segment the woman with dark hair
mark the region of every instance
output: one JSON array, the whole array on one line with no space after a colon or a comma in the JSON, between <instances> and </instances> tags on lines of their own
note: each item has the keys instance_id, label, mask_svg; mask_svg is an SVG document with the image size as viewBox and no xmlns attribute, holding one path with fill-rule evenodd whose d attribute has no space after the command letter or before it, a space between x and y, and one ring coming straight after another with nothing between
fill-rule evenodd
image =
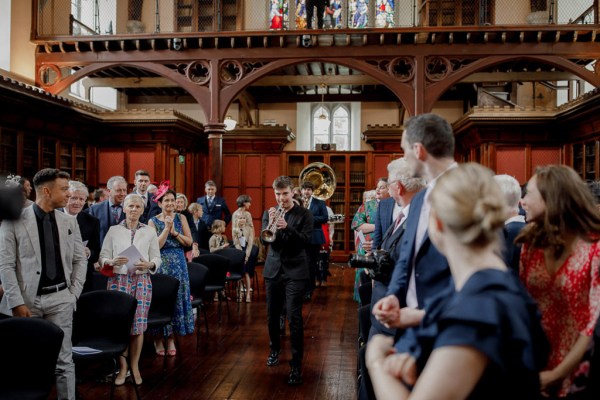
<instances>
[{"instance_id":1,"label":"woman with dark hair","mask_svg":"<svg viewBox=\"0 0 600 400\"><path fill-rule=\"evenodd\" d=\"M250 196L245 194L241 194L236 200L236 202L238 209L232 214L232 221L242 215L246 216L246 225L253 229L254 229L252 218L252 216L249 211L249 209L251 206L252 200Z\"/></svg>"},{"instance_id":2,"label":"woman with dark hair","mask_svg":"<svg viewBox=\"0 0 600 400\"><path fill-rule=\"evenodd\" d=\"M586 367L580 363L590 341L600 309L600 215L595 207L592 194L574 170L567 166L550 165L538 169L527 185L527 192L522 202L528 224L515 240L523 244L521 255L520 278L538 305L542 314L542 324L552 346L547 366L540 376L542 390L548 395L558 398L567 397L573 391L571 387L576 378L579 383L585 381Z\"/></svg>"},{"instance_id":3,"label":"woman with dark hair","mask_svg":"<svg viewBox=\"0 0 600 400\"><path fill-rule=\"evenodd\" d=\"M168 184L160 187L154 198L162 210L162 212L149 220L149 226L157 230L159 244L162 263L161 272L180 280L174 316L171 324L164 329L164 334L168 339L167 355L175 357L176 353L173 332L181 336L194 333L194 320L190 297L190 288L187 263L183 249L192 245L191 233L186 218L175 212L176 193L168 188ZM161 341L155 341L156 353L160 356L166 352Z\"/></svg>"}]
</instances>

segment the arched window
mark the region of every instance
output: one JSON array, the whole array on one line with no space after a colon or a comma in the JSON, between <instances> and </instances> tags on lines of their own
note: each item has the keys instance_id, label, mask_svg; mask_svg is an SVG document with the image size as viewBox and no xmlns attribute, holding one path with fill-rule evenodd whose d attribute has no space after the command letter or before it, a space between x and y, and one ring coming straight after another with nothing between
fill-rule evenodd
<instances>
[{"instance_id":1,"label":"arched window","mask_svg":"<svg viewBox=\"0 0 600 400\"><path fill-rule=\"evenodd\" d=\"M344 104L330 104L320 103L313 108L311 122L312 120L312 127L311 148L314 149L316 144L336 144L336 150L341 151L345 151L350 150L350 108Z\"/></svg>"}]
</instances>

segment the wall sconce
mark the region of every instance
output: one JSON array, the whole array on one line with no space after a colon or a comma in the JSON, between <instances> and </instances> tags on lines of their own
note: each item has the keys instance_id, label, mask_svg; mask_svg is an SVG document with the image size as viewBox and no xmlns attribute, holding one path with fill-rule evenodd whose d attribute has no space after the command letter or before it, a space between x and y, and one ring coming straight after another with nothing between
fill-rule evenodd
<instances>
[{"instance_id":1,"label":"wall sconce","mask_svg":"<svg viewBox=\"0 0 600 400\"><path fill-rule=\"evenodd\" d=\"M230 131L236 128L237 122L236 120L232 119L232 117L228 115L225 119L224 122L225 125L224 130L226 131Z\"/></svg>"}]
</instances>

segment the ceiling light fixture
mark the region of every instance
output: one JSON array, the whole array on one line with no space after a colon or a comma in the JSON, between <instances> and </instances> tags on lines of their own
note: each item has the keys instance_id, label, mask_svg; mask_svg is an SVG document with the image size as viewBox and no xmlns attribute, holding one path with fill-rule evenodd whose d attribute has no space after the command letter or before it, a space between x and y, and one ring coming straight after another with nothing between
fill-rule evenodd
<instances>
[{"instance_id":1,"label":"ceiling light fixture","mask_svg":"<svg viewBox=\"0 0 600 400\"><path fill-rule=\"evenodd\" d=\"M324 96L327 90L327 85L324 83L320 84L321 100L321 113L318 118L318 121L315 121L318 126L316 127L321 130L325 130L329 129L331 122L329 118L324 112L325 109L324 104Z\"/></svg>"},{"instance_id":2,"label":"ceiling light fixture","mask_svg":"<svg viewBox=\"0 0 600 400\"><path fill-rule=\"evenodd\" d=\"M237 121L232 118L232 117L228 115L225 119L224 122L225 126L224 129L225 131L229 131L234 130L237 124Z\"/></svg>"}]
</instances>

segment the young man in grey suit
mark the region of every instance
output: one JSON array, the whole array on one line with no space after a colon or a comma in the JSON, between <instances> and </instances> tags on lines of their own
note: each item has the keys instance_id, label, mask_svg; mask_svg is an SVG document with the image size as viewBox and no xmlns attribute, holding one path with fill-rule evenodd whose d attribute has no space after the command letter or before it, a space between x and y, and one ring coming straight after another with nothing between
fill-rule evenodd
<instances>
[{"instance_id":1,"label":"young man in grey suit","mask_svg":"<svg viewBox=\"0 0 600 400\"><path fill-rule=\"evenodd\" d=\"M293 203L293 182L288 176L281 176L275 179L273 186L277 203L283 214L278 216L276 208L272 208L263 214L261 232L271 225L275 233L274 240L269 247L263 273L266 283L267 318L270 341L270 353L267 360L267 366L274 366L279 364L279 354L281 349L280 330L279 323L283 305L285 300L290 331L292 358L290 362L291 369L288 384L293 385L302 384L301 366L303 355L303 328L302 313L303 297L308 286L310 277L306 249L311 240L313 228L313 219L310 211Z\"/></svg>"},{"instance_id":2,"label":"young man in grey suit","mask_svg":"<svg viewBox=\"0 0 600 400\"><path fill-rule=\"evenodd\" d=\"M0 304L0 312L17 317L36 317L45 319L54 323L64 331L64 338L56 365L57 393L59 399L75 399L75 368L72 360L71 337L74 307L83 287L86 274L87 261L78 225L76 219L61 212L55 212L55 209L65 207L69 196L69 174L56 169L47 168L40 171L34 176L33 181L36 192L36 203L24 209L19 220L13 221L4 221L0 226L0 277L4 287L5 293Z\"/></svg>"}]
</instances>

